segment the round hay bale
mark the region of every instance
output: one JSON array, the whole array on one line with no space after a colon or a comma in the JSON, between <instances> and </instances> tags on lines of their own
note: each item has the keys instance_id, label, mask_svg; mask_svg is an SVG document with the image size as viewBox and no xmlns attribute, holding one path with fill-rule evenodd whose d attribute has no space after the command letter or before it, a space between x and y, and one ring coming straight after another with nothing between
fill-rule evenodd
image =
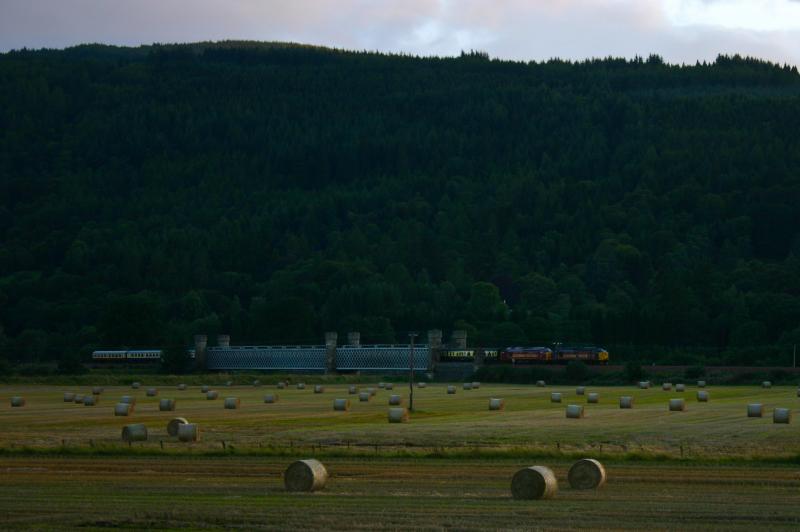
<instances>
[{"instance_id":1,"label":"round hay bale","mask_svg":"<svg viewBox=\"0 0 800 532\"><path fill-rule=\"evenodd\" d=\"M606 481L606 472L604 467L599 461L592 459L581 459L572 465L568 473L568 479L570 486L574 489L596 489L601 487Z\"/></svg>"},{"instance_id":2,"label":"round hay bale","mask_svg":"<svg viewBox=\"0 0 800 532\"><path fill-rule=\"evenodd\" d=\"M199 441L200 437L200 430L198 425L193 423L186 423L180 424L177 428L177 437L179 441L184 442L194 442Z\"/></svg>"},{"instance_id":3,"label":"round hay bale","mask_svg":"<svg viewBox=\"0 0 800 532\"><path fill-rule=\"evenodd\" d=\"M685 385L683 384L676 384L675 389L676 392L684 392L685 390Z\"/></svg>"},{"instance_id":4,"label":"round hay bale","mask_svg":"<svg viewBox=\"0 0 800 532\"><path fill-rule=\"evenodd\" d=\"M148 437L147 427L143 424L130 424L123 427L121 436L123 441L129 442L140 441L146 441Z\"/></svg>"},{"instance_id":5,"label":"round hay bale","mask_svg":"<svg viewBox=\"0 0 800 532\"><path fill-rule=\"evenodd\" d=\"M139 382L133 382L131 386L132 386L133 389L139 389L141 385L141 383Z\"/></svg>"},{"instance_id":6,"label":"round hay bale","mask_svg":"<svg viewBox=\"0 0 800 532\"><path fill-rule=\"evenodd\" d=\"M224 408L227 409L238 409L240 406L240 399L236 397L227 397L224 401Z\"/></svg>"},{"instance_id":7,"label":"round hay bale","mask_svg":"<svg viewBox=\"0 0 800 532\"><path fill-rule=\"evenodd\" d=\"M120 402L135 405L136 403L136 397L134 396L130 396L126 395L121 397Z\"/></svg>"},{"instance_id":8,"label":"round hay bale","mask_svg":"<svg viewBox=\"0 0 800 532\"><path fill-rule=\"evenodd\" d=\"M705 388L706 386L706 381L704 380L698 380L697 382L697 386L700 388Z\"/></svg>"},{"instance_id":9,"label":"round hay bale","mask_svg":"<svg viewBox=\"0 0 800 532\"><path fill-rule=\"evenodd\" d=\"M227 387L231 387L233 385L233 381L229 380L225 382L225 386Z\"/></svg>"},{"instance_id":10,"label":"round hay bale","mask_svg":"<svg viewBox=\"0 0 800 532\"><path fill-rule=\"evenodd\" d=\"M96 386L92 388L92 394L94 395L98 395L102 394L104 390L103 387Z\"/></svg>"},{"instance_id":11,"label":"round hay bale","mask_svg":"<svg viewBox=\"0 0 800 532\"><path fill-rule=\"evenodd\" d=\"M489 403L489 411L497 411L504 410L505 406L505 401L501 398L490 398Z\"/></svg>"},{"instance_id":12,"label":"round hay bale","mask_svg":"<svg viewBox=\"0 0 800 532\"><path fill-rule=\"evenodd\" d=\"M324 391L324 386L320 385L315 385L314 389L314 393L317 394L323 393Z\"/></svg>"},{"instance_id":13,"label":"round hay bale","mask_svg":"<svg viewBox=\"0 0 800 532\"><path fill-rule=\"evenodd\" d=\"M446 393L449 394L454 394L456 393L456 389L455 386L449 385L448 387L447 385Z\"/></svg>"},{"instance_id":14,"label":"round hay bale","mask_svg":"<svg viewBox=\"0 0 800 532\"><path fill-rule=\"evenodd\" d=\"M599 403L599 393L595 392L589 392L587 396L587 403L595 404Z\"/></svg>"},{"instance_id":15,"label":"round hay bale","mask_svg":"<svg viewBox=\"0 0 800 532\"><path fill-rule=\"evenodd\" d=\"M762 388L771 388L772 386L772 385L771 381L763 381L762 384Z\"/></svg>"},{"instance_id":16,"label":"round hay bale","mask_svg":"<svg viewBox=\"0 0 800 532\"><path fill-rule=\"evenodd\" d=\"M568 405L566 411L566 418L578 419L584 417L584 405Z\"/></svg>"},{"instance_id":17,"label":"round hay bale","mask_svg":"<svg viewBox=\"0 0 800 532\"><path fill-rule=\"evenodd\" d=\"M63 401L66 402L73 402L75 397L75 393L71 392L64 392L63 397Z\"/></svg>"},{"instance_id":18,"label":"round hay bale","mask_svg":"<svg viewBox=\"0 0 800 532\"><path fill-rule=\"evenodd\" d=\"M74 397L74 403L78 404L82 404L83 403L84 395L82 394L75 394Z\"/></svg>"},{"instance_id":19,"label":"round hay bale","mask_svg":"<svg viewBox=\"0 0 800 532\"><path fill-rule=\"evenodd\" d=\"M284 471L284 483L286 491L292 491L313 492L324 488L328 478L328 474L326 468L318 461L314 459L307 459L294 462Z\"/></svg>"},{"instance_id":20,"label":"round hay bale","mask_svg":"<svg viewBox=\"0 0 800 532\"><path fill-rule=\"evenodd\" d=\"M348 411L350 407L350 399L334 399L333 407L334 411Z\"/></svg>"},{"instance_id":21,"label":"round hay bale","mask_svg":"<svg viewBox=\"0 0 800 532\"><path fill-rule=\"evenodd\" d=\"M380 389L384 389L386 385L384 382L379 382L378 386Z\"/></svg>"},{"instance_id":22,"label":"round hay bale","mask_svg":"<svg viewBox=\"0 0 800 532\"><path fill-rule=\"evenodd\" d=\"M83 401L84 406L95 406L99 400L93 395L85 395Z\"/></svg>"},{"instance_id":23,"label":"round hay bale","mask_svg":"<svg viewBox=\"0 0 800 532\"><path fill-rule=\"evenodd\" d=\"M146 392L146 396L149 397L154 397L158 395L158 390L155 388L148 388Z\"/></svg>"},{"instance_id":24,"label":"round hay bale","mask_svg":"<svg viewBox=\"0 0 800 532\"><path fill-rule=\"evenodd\" d=\"M369 392L360 392L359 395L359 401L362 402L367 402L370 400L371 396Z\"/></svg>"},{"instance_id":25,"label":"round hay bale","mask_svg":"<svg viewBox=\"0 0 800 532\"><path fill-rule=\"evenodd\" d=\"M763 409L763 404L757 403L747 404L747 417L762 417L764 408Z\"/></svg>"},{"instance_id":26,"label":"round hay bale","mask_svg":"<svg viewBox=\"0 0 800 532\"><path fill-rule=\"evenodd\" d=\"M114 416L127 416L131 415L134 411L134 405L129 403L117 403L114 408Z\"/></svg>"},{"instance_id":27,"label":"round hay bale","mask_svg":"<svg viewBox=\"0 0 800 532\"><path fill-rule=\"evenodd\" d=\"M10 404L11 402L11 407L21 407L25 406L26 402L25 398L20 396L13 396L11 399Z\"/></svg>"},{"instance_id":28,"label":"round hay bale","mask_svg":"<svg viewBox=\"0 0 800 532\"><path fill-rule=\"evenodd\" d=\"M401 406L403 402L402 398L400 395L392 394L394 395L390 395L388 404L391 406Z\"/></svg>"},{"instance_id":29,"label":"round hay bale","mask_svg":"<svg viewBox=\"0 0 800 532\"><path fill-rule=\"evenodd\" d=\"M208 393L210 390L210 386L206 385L202 385L200 388L201 393Z\"/></svg>"},{"instance_id":30,"label":"round hay bale","mask_svg":"<svg viewBox=\"0 0 800 532\"><path fill-rule=\"evenodd\" d=\"M552 470L544 466L531 466L518 471L512 478L511 486L512 498L517 499L525 500L548 499L554 497L557 493L558 487L556 478Z\"/></svg>"},{"instance_id":31,"label":"round hay bale","mask_svg":"<svg viewBox=\"0 0 800 532\"><path fill-rule=\"evenodd\" d=\"M261 381L259 380L254 380L252 384L255 387L260 387L261 385Z\"/></svg>"},{"instance_id":32,"label":"round hay bale","mask_svg":"<svg viewBox=\"0 0 800 532\"><path fill-rule=\"evenodd\" d=\"M423 382L419 382L417 386L419 387L417 388L426 388L427 384L428 383ZM799 396L800 394L800 390L798 390Z\"/></svg>"},{"instance_id":33,"label":"round hay bale","mask_svg":"<svg viewBox=\"0 0 800 532\"><path fill-rule=\"evenodd\" d=\"M663 383L662 386L662 390L665 391L670 391L672 388L672 384L670 383Z\"/></svg>"},{"instance_id":34,"label":"round hay bale","mask_svg":"<svg viewBox=\"0 0 800 532\"><path fill-rule=\"evenodd\" d=\"M174 411L176 403L175 399L163 398L159 402L159 411Z\"/></svg>"},{"instance_id":35,"label":"round hay bale","mask_svg":"<svg viewBox=\"0 0 800 532\"><path fill-rule=\"evenodd\" d=\"M177 390L182 391L183 391L187 390L187 386L185 383L181 383L177 385Z\"/></svg>"},{"instance_id":36,"label":"round hay bale","mask_svg":"<svg viewBox=\"0 0 800 532\"><path fill-rule=\"evenodd\" d=\"M348 389L348 393L351 395L357 394L358 392L358 387L353 385L350 385Z\"/></svg>"},{"instance_id":37,"label":"round hay bale","mask_svg":"<svg viewBox=\"0 0 800 532\"><path fill-rule=\"evenodd\" d=\"M697 401L700 402L708 402L709 398L709 394L708 391L702 390L698 390L697 393Z\"/></svg>"},{"instance_id":38,"label":"round hay bale","mask_svg":"<svg viewBox=\"0 0 800 532\"><path fill-rule=\"evenodd\" d=\"M392 384L394 383L386 383L385 385L385 389L388 390L393 390L394 385Z\"/></svg>"},{"instance_id":39,"label":"round hay bale","mask_svg":"<svg viewBox=\"0 0 800 532\"><path fill-rule=\"evenodd\" d=\"M555 392L551 393L551 402L554 403L561 403L562 399L562 394L558 392Z\"/></svg>"},{"instance_id":40,"label":"round hay bale","mask_svg":"<svg viewBox=\"0 0 800 532\"><path fill-rule=\"evenodd\" d=\"M584 386L580 386L576 388L576 395L581 395L579 396L585 395L585 388Z\"/></svg>"},{"instance_id":41,"label":"round hay bale","mask_svg":"<svg viewBox=\"0 0 800 532\"><path fill-rule=\"evenodd\" d=\"M305 389L306 386L305 383L299 383L296 385L296 389L301 390Z\"/></svg>"},{"instance_id":42,"label":"round hay bale","mask_svg":"<svg viewBox=\"0 0 800 532\"><path fill-rule=\"evenodd\" d=\"M480 387L480 382L472 382L472 389L479 389Z\"/></svg>"},{"instance_id":43,"label":"round hay bale","mask_svg":"<svg viewBox=\"0 0 800 532\"><path fill-rule=\"evenodd\" d=\"M216 400L218 397L218 392L214 390L211 390L207 392L206 396L207 400Z\"/></svg>"},{"instance_id":44,"label":"round hay bale","mask_svg":"<svg viewBox=\"0 0 800 532\"><path fill-rule=\"evenodd\" d=\"M641 381L638 383L638 387L641 389L649 389L651 385L650 381Z\"/></svg>"},{"instance_id":45,"label":"round hay bale","mask_svg":"<svg viewBox=\"0 0 800 532\"><path fill-rule=\"evenodd\" d=\"M685 400L681 398L669 399L669 411L686 411L686 405Z\"/></svg>"},{"instance_id":46,"label":"round hay bale","mask_svg":"<svg viewBox=\"0 0 800 532\"><path fill-rule=\"evenodd\" d=\"M285 389L286 385L286 383L282 381L277 383L277 388L280 389Z\"/></svg>"},{"instance_id":47,"label":"round hay bale","mask_svg":"<svg viewBox=\"0 0 800 532\"><path fill-rule=\"evenodd\" d=\"M367 388L367 392L371 395L369 396L375 396L377 392L377 389L375 388L369 387L371 388Z\"/></svg>"},{"instance_id":48,"label":"round hay bale","mask_svg":"<svg viewBox=\"0 0 800 532\"><path fill-rule=\"evenodd\" d=\"M179 427L189 423L187 419L182 417L178 417L170 420L167 424L167 432L169 436L177 436L179 431Z\"/></svg>"},{"instance_id":49,"label":"round hay bale","mask_svg":"<svg viewBox=\"0 0 800 532\"><path fill-rule=\"evenodd\" d=\"M462 387L464 391L465 390L471 390L472 388L472 383L463 383Z\"/></svg>"},{"instance_id":50,"label":"round hay bale","mask_svg":"<svg viewBox=\"0 0 800 532\"><path fill-rule=\"evenodd\" d=\"M388 419L389 423L403 423L408 422L409 418L407 408L397 407L395 408L390 408L388 414Z\"/></svg>"},{"instance_id":51,"label":"round hay bale","mask_svg":"<svg viewBox=\"0 0 800 532\"><path fill-rule=\"evenodd\" d=\"M791 410L788 408L775 408L773 411L773 423L780 424L789 424L791 421Z\"/></svg>"},{"instance_id":52,"label":"round hay bale","mask_svg":"<svg viewBox=\"0 0 800 532\"><path fill-rule=\"evenodd\" d=\"M634 398L631 396L622 396L619 400L619 408L622 409L632 409L633 407L634 402Z\"/></svg>"},{"instance_id":53,"label":"round hay bale","mask_svg":"<svg viewBox=\"0 0 800 532\"><path fill-rule=\"evenodd\" d=\"M546 385L545 381L541 380L539 380L536 382L536 386L539 387L545 387Z\"/></svg>"},{"instance_id":54,"label":"round hay bale","mask_svg":"<svg viewBox=\"0 0 800 532\"><path fill-rule=\"evenodd\" d=\"M264 397L264 403L271 404L277 402L279 398L278 394L266 394Z\"/></svg>"}]
</instances>

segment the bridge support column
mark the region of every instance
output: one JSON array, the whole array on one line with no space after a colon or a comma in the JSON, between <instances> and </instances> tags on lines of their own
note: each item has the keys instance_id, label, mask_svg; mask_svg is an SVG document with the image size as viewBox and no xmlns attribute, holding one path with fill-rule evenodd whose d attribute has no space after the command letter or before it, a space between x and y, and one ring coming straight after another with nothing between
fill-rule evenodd
<instances>
[{"instance_id":1,"label":"bridge support column","mask_svg":"<svg viewBox=\"0 0 800 532\"><path fill-rule=\"evenodd\" d=\"M338 332L326 332L325 335L326 357L326 373L332 373L336 371L336 353L338 337Z\"/></svg>"},{"instance_id":2,"label":"bridge support column","mask_svg":"<svg viewBox=\"0 0 800 532\"><path fill-rule=\"evenodd\" d=\"M430 364L429 371L434 372L440 361L442 349L442 331L438 329L433 329L428 331L428 342L430 350Z\"/></svg>"}]
</instances>

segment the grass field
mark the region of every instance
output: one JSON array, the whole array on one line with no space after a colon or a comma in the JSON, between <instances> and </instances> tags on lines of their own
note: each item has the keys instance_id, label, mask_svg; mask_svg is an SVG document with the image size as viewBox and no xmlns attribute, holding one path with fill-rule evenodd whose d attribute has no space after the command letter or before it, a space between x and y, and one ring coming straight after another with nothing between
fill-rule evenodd
<instances>
[{"instance_id":1,"label":"grass field","mask_svg":"<svg viewBox=\"0 0 800 532\"><path fill-rule=\"evenodd\" d=\"M183 391L161 386L158 397L148 398L143 388L107 387L94 408L62 401L63 391L86 393L91 389L59 386L0 386L0 528L129 528L404 529L754 529L797 529L800 524L800 427L797 420L787 425L772 424L772 407L800 408L800 400L794 387L709 387L710 403L697 403L693 385L682 392L615 387L587 388L600 393L600 404L590 404L571 387L488 385L447 396L444 383L414 390L415 412L407 424L387 423L388 397L393 392L407 398L408 386L397 385L392 392L381 390L366 404L347 394L347 385L327 385L323 394L314 394L312 385L303 390L245 386L218 387L220 399L209 402L196 386ZM510 478L518 468L535 464L551 466L559 479L560 493L554 500L521 502L510 499ZM292 460L314 456L323 460L332 476L325 490L312 494L285 493L280 474ZM610 480L601 490L571 491L565 477L572 460L579 456L600 457L606 464ZM166 421L178 415L202 425L202 442L183 444L166 435ZM148 425L150 440L128 446L119 440L122 425L137 422ZM137 396L136 412L129 418L113 417L113 407L121 395ZM585 419L565 419L567 403L586 404ZM753 401L765 404L765 418L747 418L745 406ZM668 412L667 403L673 397L685 397L687 412ZM333 412L332 402L342 396L352 400L350 412ZM507 409L496 413L488 410L489 397L504 397ZM176 412L158 412L159 398L176 398ZM620 395L634 395L636 405L631 411L617 408ZM222 401L227 395L241 398L240 410L224 410ZM28 402L23 408L11 408L10 396L23 395ZM264 393L279 393L277 404L263 404ZM549 402L552 391L564 393L561 405Z\"/></svg>"}]
</instances>

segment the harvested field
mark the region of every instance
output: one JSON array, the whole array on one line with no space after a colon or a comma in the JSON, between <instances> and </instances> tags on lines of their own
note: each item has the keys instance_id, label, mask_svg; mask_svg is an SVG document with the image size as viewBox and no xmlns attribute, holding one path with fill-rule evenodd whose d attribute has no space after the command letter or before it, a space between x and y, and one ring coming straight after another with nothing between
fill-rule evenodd
<instances>
[{"instance_id":1,"label":"harvested field","mask_svg":"<svg viewBox=\"0 0 800 532\"><path fill-rule=\"evenodd\" d=\"M559 482L558 496L548 501L520 501L510 498L510 481L516 470L534 463L528 460L400 459L366 459L328 458L323 461L331 476L325 489L314 494L285 492L282 475L286 467L299 456L279 458L229 457L209 458L187 457L16 457L0 457L0 467L4 480L0 487L0 527L5 529L30 528L197 528L374 530L380 529L530 529L532 525L545 529L655 529L796 530L800 524L796 503L800 482L796 467L639 464L607 463L609 482L599 490L572 490L566 478L571 461L548 461Z\"/></svg>"},{"instance_id":2,"label":"harvested field","mask_svg":"<svg viewBox=\"0 0 800 532\"><path fill-rule=\"evenodd\" d=\"M149 441L134 445L156 447L163 438L167 449L172 444L165 430L167 421L178 415L203 426L204 438L193 450L219 449L223 440L239 448L319 444L386 445L426 448L476 446L554 450L557 443L561 450L595 450L601 446L604 452L682 455L709 458L800 455L800 423L776 425L768 418L746 418L746 404L760 401L770 413L775 406L800 411L800 401L794 387L710 387L714 402L692 404L688 411L676 416L667 412L665 394L658 389L639 389L634 386L600 388L601 394L608 397L633 396L637 407L631 410L619 409L616 400L587 405L586 418L575 424L565 419L563 405L549 402L552 391L562 393L564 404L579 400L574 387L545 387L483 384L480 389L454 395L445 394L445 384L433 384L415 391L410 423L399 426L386 424L386 406L390 393L376 388L379 400L367 402L353 402L347 415L331 416L331 397L347 397L348 385L329 385L327 394L314 394L312 389L298 390L293 387L283 390L280 402L264 405L261 391L250 386L234 386L229 390L249 406L233 415L199 393L188 393L179 400L175 412L158 412L159 397L146 397L145 391L121 387L105 387L107 396L134 395L138 401L134 414L124 419L113 415L113 405L88 408L63 401L64 386L0 386L0 432L0 449L17 447L50 448L66 446L117 445L122 424L145 423L151 431ZM505 413L499 417L485 407L491 397L504 397ZM27 401L25 408L11 408L8 398L23 394Z\"/></svg>"}]
</instances>

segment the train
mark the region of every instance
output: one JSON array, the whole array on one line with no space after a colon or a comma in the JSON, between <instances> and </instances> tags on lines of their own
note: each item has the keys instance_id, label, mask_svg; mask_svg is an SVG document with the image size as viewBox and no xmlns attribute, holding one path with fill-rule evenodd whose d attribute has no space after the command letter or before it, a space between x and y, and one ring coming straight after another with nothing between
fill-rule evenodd
<instances>
[{"instance_id":1,"label":"train","mask_svg":"<svg viewBox=\"0 0 800 532\"><path fill-rule=\"evenodd\" d=\"M509 347L499 353L498 362L503 363L509 363L513 365L546 363L565 364L575 360L591 364L599 364L606 365L609 361L609 352L602 347L566 347L556 344L553 348L547 347Z\"/></svg>"},{"instance_id":2,"label":"train","mask_svg":"<svg viewBox=\"0 0 800 532\"><path fill-rule=\"evenodd\" d=\"M117 363L121 362L136 363L148 363L161 362L164 352L160 349L139 349L137 350L97 350L92 352L92 361L96 363ZM195 350L186 350L192 360L195 356Z\"/></svg>"}]
</instances>

